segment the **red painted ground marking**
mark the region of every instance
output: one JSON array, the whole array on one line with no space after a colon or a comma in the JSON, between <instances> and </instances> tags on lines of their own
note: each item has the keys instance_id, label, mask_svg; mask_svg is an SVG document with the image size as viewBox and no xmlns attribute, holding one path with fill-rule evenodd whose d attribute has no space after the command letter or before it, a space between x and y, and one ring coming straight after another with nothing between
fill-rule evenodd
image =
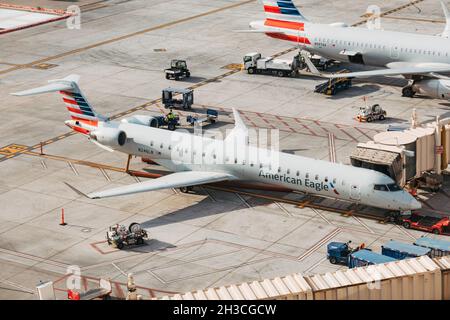
<instances>
[{"instance_id":1,"label":"red painted ground marking","mask_svg":"<svg viewBox=\"0 0 450 320\"><path fill-rule=\"evenodd\" d=\"M119 251L119 249L113 249L109 251L104 251L100 249L97 245L103 243L107 243L107 241L100 241L98 242L90 243L90 246L95 250L101 254L103 255L108 254Z\"/></svg>"},{"instance_id":2,"label":"red painted ground marking","mask_svg":"<svg viewBox=\"0 0 450 320\"><path fill-rule=\"evenodd\" d=\"M322 127L322 126L319 121L315 120L313 122L320 128L326 132L326 134L330 133L330 130L329 132L326 128Z\"/></svg>"},{"instance_id":3,"label":"red painted ground marking","mask_svg":"<svg viewBox=\"0 0 450 320\"><path fill-rule=\"evenodd\" d=\"M309 127L302 123L296 118L294 118L296 122L303 126L303 127L309 131L310 131L311 134L315 136L318 136L314 131L309 128Z\"/></svg>"},{"instance_id":4,"label":"red painted ground marking","mask_svg":"<svg viewBox=\"0 0 450 320\"><path fill-rule=\"evenodd\" d=\"M335 127L342 131L344 133L352 139L352 140L357 141L359 140L356 139L346 131L343 129L337 124L335 124Z\"/></svg>"},{"instance_id":5,"label":"red painted ground marking","mask_svg":"<svg viewBox=\"0 0 450 320\"><path fill-rule=\"evenodd\" d=\"M357 127L354 127L355 129L366 137L370 139L372 139L372 137L371 137L363 131Z\"/></svg>"}]
</instances>

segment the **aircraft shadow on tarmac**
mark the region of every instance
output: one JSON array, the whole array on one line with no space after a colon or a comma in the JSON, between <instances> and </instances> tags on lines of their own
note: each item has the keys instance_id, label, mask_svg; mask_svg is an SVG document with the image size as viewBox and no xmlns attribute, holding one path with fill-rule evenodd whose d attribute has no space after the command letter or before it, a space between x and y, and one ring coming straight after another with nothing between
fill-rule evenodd
<instances>
[{"instance_id":1,"label":"aircraft shadow on tarmac","mask_svg":"<svg viewBox=\"0 0 450 320\"><path fill-rule=\"evenodd\" d=\"M392 124L392 125L399 124L407 124L410 122L407 120L399 118L391 117L388 115L384 121L378 123L389 125Z\"/></svg>"},{"instance_id":2,"label":"aircraft shadow on tarmac","mask_svg":"<svg viewBox=\"0 0 450 320\"><path fill-rule=\"evenodd\" d=\"M329 96L329 99L336 100L345 99L351 97L366 96L372 93L377 92L382 88L378 85L372 84L365 84L363 85L353 86L347 90L340 92L333 96Z\"/></svg>"},{"instance_id":3,"label":"aircraft shadow on tarmac","mask_svg":"<svg viewBox=\"0 0 450 320\"><path fill-rule=\"evenodd\" d=\"M212 203L210 198L207 197L197 203L190 206L167 213L147 221L141 223L141 226L146 229L150 227L149 234L151 238L151 228L161 226L184 222L216 215L248 207L244 203L240 204L239 203L221 202ZM198 194L205 194L199 188L195 188L193 193ZM204 223L198 223L197 227L204 224L209 223L205 221Z\"/></svg>"},{"instance_id":4,"label":"aircraft shadow on tarmac","mask_svg":"<svg viewBox=\"0 0 450 320\"><path fill-rule=\"evenodd\" d=\"M296 152L308 151L311 149L303 149L300 148L296 149L284 149L280 151L286 153L290 154L294 154L292 155L296 154Z\"/></svg>"},{"instance_id":5,"label":"aircraft shadow on tarmac","mask_svg":"<svg viewBox=\"0 0 450 320\"><path fill-rule=\"evenodd\" d=\"M149 235L149 239L144 242L146 243L142 245L132 246L126 246L120 251L126 251L144 253L149 253L159 251L164 251L168 249L172 249L177 247L176 245L155 239L150 232Z\"/></svg>"}]
</instances>

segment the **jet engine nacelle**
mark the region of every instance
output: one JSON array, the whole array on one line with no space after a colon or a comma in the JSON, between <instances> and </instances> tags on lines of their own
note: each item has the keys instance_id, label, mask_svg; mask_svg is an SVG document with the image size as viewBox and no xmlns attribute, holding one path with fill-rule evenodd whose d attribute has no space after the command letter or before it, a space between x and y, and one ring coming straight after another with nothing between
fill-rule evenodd
<instances>
[{"instance_id":1,"label":"jet engine nacelle","mask_svg":"<svg viewBox=\"0 0 450 320\"><path fill-rule=\"evenodd\" d=\"M159 127L158 124L159 122L157 118L151 116L141 115L135 115L121 120L122 122L134 124L147 126L152 127Z\"/></svg>"},{"instance_id":2,"label":"jet engine nacelle","mask_svg":"<svg viewBox=\"0 0 450 320\"><path fill-rule=\"evenodd\" d=\"M343 22L335 22L337 23L328 24L332 27L340 27L344 28L349 27L348 24L347 24Z\"/></svg>"},{"instance_id":3,"label":"jet engine nacelle","mask_svg":"<svg viewBox=\"0 0 450 320\"><path fill-rule=\"evenodd\" d=\"M101 128L98 130L90 133L90 137L101 144L109 146L123 146L126 142L127 136L125 132L120 130L116 128Z\"/></svg>"},{"instance_id":4,"label":"jet engine nacelle","mask_svg":"<svg viewBox=\"0 0 450 320\"><path fill-rule=\"evenodd\" d=\"M450 99L450 80L438 79L433 79L429 80L423 80L418 82L414 84L413 88L416 92L438 99L446 99L446 100Z\"/></svg>"}]
</instances>

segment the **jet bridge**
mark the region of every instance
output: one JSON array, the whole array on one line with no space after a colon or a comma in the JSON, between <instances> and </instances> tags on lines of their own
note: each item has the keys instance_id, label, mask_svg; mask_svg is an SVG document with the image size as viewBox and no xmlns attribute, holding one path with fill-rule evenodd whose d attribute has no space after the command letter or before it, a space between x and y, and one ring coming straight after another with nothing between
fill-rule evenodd
<instances>
[{"instance_id":1,"label":"jet bridge","mask_svg":"<svg viewBox=\"0 0 450 320\"><path fill-rule=\"evenodd\" d=\"M413 124L411 128L400 131L392 131L382 132L374 136L374 140L366 143L359 143L357 147L350 156L352 165L354 166L372 169L386 174L393 178L399 185L404 186L408 184L415 186L424 184L434 189L442 183L442 172L448 169L450 162L450 118L441 120L438 117L435 122L424 125L416 125L415 115L413 115Z\"/></svg>"}]
</instances>

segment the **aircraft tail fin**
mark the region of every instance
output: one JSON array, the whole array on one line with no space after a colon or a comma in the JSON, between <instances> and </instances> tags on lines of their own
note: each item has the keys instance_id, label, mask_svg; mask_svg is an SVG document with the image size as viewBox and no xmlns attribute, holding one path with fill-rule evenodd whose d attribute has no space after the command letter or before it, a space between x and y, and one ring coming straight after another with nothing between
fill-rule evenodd
<instances>
[{"instance_id":1,"label":"aircraft tail fin","mask_svg":"<svg viewBox=\"0 0 450 320\"><path fill-rule=\"evenodd\" d=\"M231 110L233 111L233 115L235 122L235 126L231 132L227 135L226 140L226 141L230 142L230 141L236 144L240 144L243 143L247 145L249 140L248 136L249 134L248 129L241 117L238 111L234 108Z\"/></svg>"},{"instance_id":2,"label":"aircraft tail fin","mask_svg":"<svg viewBox=\"0 0 450 320\"><path fill-rule=\"evenodd\" d=\"M301 13L295 5L292 0L263 0L264 9L267 19L286 21L294 21L292 22L300 21L304 21L302 22L308 21Z\"/></svg>"},{"instance_id":3,"label":"aircraft tail fin","mask_svg":"<svg viewBox=\"0 0 450 320\"><path fill-rule=\"evenodd\" d=\"M80 122L90 126L98 127L98 121L105 121L106 118L96 113L79 88L78 83L80 78L78 75L72 74L62 79L50 80L48 85L19 92L13 93L11 95L22 96L27 96L53 92L59 92L62 96L65 104L73 121Z\"/></svg>"}]
</instances>

